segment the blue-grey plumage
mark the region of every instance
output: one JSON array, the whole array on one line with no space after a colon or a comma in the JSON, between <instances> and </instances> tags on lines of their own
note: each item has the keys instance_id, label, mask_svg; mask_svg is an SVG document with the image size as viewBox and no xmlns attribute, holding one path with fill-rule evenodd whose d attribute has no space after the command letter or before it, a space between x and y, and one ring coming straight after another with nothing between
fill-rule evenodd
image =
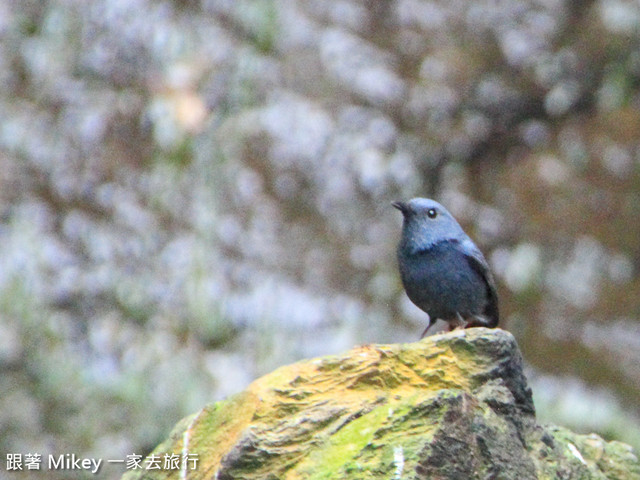
<instances>
[{"instance_id":1,"label":"blue-grey plumage","mask_svg":"<svg viewBox=\"0 0 640 480\"><path fill-rule=\"evenodd\" d=\"M476 326L496 327L499 321L498 304L495 283L487 262L481 252L450 213L439 202L424 198L415 198L407 202L394 202L393 206L399 209L403 215L402 235L397 252L401 279L410 300L429 315L429 324L422 335L423 337L438 318L449 322L449 330L466 323L465 328Z\"/></svg>"}]
</instances>

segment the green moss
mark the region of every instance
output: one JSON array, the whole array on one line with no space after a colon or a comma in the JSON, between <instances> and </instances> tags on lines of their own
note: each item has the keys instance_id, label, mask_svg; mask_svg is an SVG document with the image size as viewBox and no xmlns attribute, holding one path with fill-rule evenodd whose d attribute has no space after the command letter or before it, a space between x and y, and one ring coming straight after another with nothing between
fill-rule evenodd
<instances>
[{"instance_id":1,"label":"green moss","mask_svg":"<svg viewBox=\"0 0 640 480\"><path fill-rule=\"evenodd\" d=\"M388 406L381 406L349 423L336 433L326 445L326 446L315 451L310 457L313 468L306 471L302 469L310 479L329 479L338 478L345 467L354 468L353 459L358 457L360 453L372 440L378 428L388 417ZM318 471L318 465L323 466Z\"/></svg>"},{"instance_id":2,"label":"green moss","mask_svg":"<svg viewBox=\"0 0 640 480\"><path fill-rule=\"evenodd\" d=\"M551 426L546 428L551 433L556 444L555 446L556 454L560 454L565 461L549 461L544 469L543 479L556 479L563 471L571 470L571 478L581 479L626 480L640 480L640 464L636 456L628 445L618 442L606 442L595 434L586 435L576 434L563 427Z\"/></svg>"},{"instance_id":3,"label":"green moss","mask_svg":"<svg viewBox=\"0 0 640 480\"><path fill-rule=\"evenodd\" d=\"M380 478L390 478L399 470L415 468L419 452L436 429L443 412L437 398L421 398L413 396L404 399L399 403L385 403L349 423L328 439L309 456L292 477L319 480L339 478L375 479ZM444 396L453 395L453 392L439 392ZM432 413L440 409L438 413Z\"/></svg>"}]
</instances>

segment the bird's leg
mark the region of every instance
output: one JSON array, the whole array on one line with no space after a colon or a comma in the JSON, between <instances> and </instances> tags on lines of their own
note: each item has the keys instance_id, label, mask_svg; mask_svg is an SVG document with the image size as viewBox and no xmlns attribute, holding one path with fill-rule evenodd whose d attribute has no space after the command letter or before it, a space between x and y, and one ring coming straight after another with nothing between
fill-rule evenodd
<instances>
[{"instance_id":1,"label":"bird's leg","mask_svg":"<svg viewBox=\"0 0 640 480\"><path fill-rule=\"evenodd\" d=\"M420 337L420 339L423 339L433 324L431 321L431 319L429 319L429 323L428 325L423 332Z\"/></svg>"},{"instance_id":2,"label":"bird's leg","mask_svg":"<svg viewBox=\"0 0 640 480\"><path fill-rule=\"evenodd\" d=\"M448 324L448 331L452 331L461 328L463 328L466 322L459 312L456 312L456 321L449 321Z\"/></svg>"}]
</instances>

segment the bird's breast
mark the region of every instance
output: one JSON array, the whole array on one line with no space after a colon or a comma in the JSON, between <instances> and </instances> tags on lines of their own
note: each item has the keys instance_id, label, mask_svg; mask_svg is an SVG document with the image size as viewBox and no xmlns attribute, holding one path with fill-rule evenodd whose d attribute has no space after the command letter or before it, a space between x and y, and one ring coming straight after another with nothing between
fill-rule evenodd
<instances>
[{"instance_id":1,"label":"bird's breast","mask_svg":"<svg viewBox=\"0 0 640 480\"><path fill-rule=\"evenodd\" d=\"M402 281L408 296L417 306L433 316L446 315L454 311L467 312L475 312L481 310L486 302L486 285L483 279L470 265L466 255L449 242L443 242L428 249L411 254L398 250L399 265Z\"/></svg>"}]
</instances>

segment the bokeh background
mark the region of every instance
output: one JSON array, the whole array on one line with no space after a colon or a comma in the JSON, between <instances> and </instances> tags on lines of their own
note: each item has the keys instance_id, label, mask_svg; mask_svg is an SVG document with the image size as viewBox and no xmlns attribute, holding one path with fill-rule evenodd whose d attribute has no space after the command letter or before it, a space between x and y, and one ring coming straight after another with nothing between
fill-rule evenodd
<instances>
[{"instance_id":1,"label":"bokeh background","mask_svg":"<svg viewBox=\"0 0 640 480\"><path fill-rule=\"evenodd\" d=\"M516 336L525 358L540 420L640 445L640 4L624 0L374 0L94 0L0 0L0 457L3 477L6 453L75 454L108 460L150 451L180 418L245 387L254 378L294 360L339 352L361 343L415 341L427 320L404 296L394 260L401 220L390 201L428 195L444 203L483 249L498 278L503 326ZM70 472L40 472L32 478L71 478ZM99 477L118 478L123 468L105 467Z\"/></svg>"}]
</instances>

